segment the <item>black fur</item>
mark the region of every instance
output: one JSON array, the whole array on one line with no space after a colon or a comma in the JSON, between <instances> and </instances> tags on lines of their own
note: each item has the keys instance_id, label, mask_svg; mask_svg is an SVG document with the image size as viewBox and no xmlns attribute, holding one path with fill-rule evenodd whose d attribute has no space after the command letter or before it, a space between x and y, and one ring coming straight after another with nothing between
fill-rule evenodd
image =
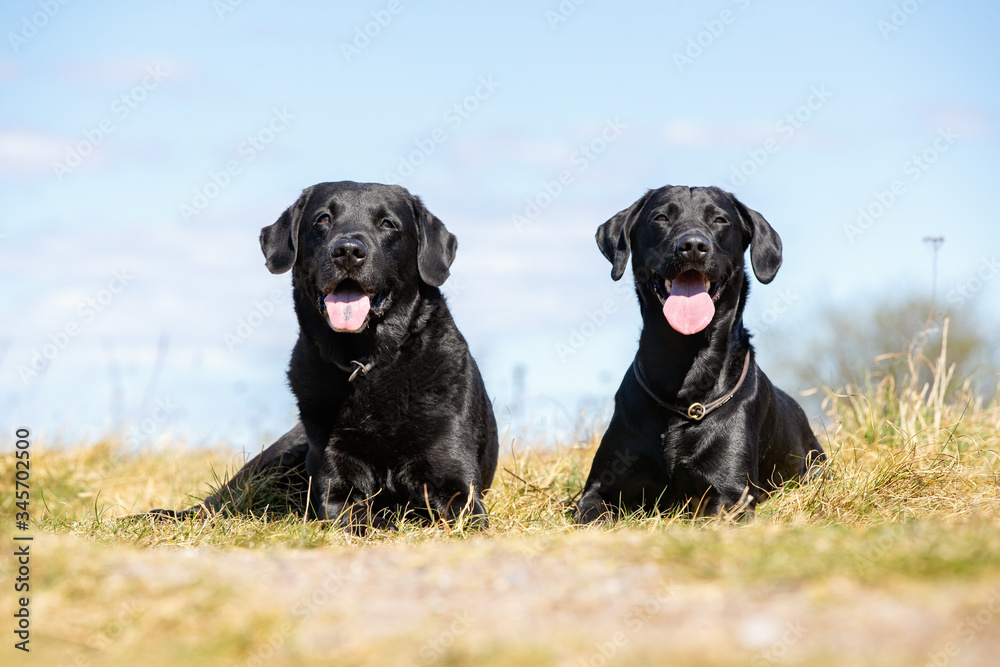
<instances>
[{"instance_id":1,"label":"black fur","mask_svg":"<svg viewBox=\"0 0 1000 667\"><path fill-rule=\"evenodd\" d=\"M496 468L498 445L495 417L478 369L438 287L447 279L458 241L418 198L399 186L342 182L313 185L273 224L263 229L259 241L272 274L292 270L293 298L300 329L287 377L298 404L301 423L245 466L233 481L262 469L288 470L303 466L310 480L308 492L311 515L358 529L367 524L381 525L396 512L410 512L420 517L453 519L464 510L485 524L482 494L491 484ZM346 280L372 294L373 311L361 332L335 331L328 322L322 300ZM348 265L333 258L334 245L345 241L365 248L364 260ZM355 359L370 362L371 369L349 381Z\"/></svg>"},{"instance_id":2,"label":"black fur","mask_svg":"<svg viewBox=\"0 0 1000 667\"><path fill-rule=\"evenodd\" d=\"M763 217L720 188L665 187L651 191L599 227L596 237L601 251L612 264L612 279L621 279L630 258L643 322L636 358L653 393L664 402L685 407L695 402L706 404L725 395L737 385L746 354L751 353L748 375L732 399L698 422L663 408L639 385L630 367L616 395L614 414L597 452L575 518L581 524L623 511L687 509L708 515L735 508L752 512L757 502L782 483L806 475L813 463L826 458L800 406L789 395L774 387L756 364L742 315L749 289L743 255L749 246L755 276L765 284L773 279L781 264L781 240ZM697 270L719 288L714 317L704 330L687 336L674 330L665 318L657 288L663 296L665 282L688 270ZM692 234L706 242L703 258L683 255L681 237Z\"/></svg>"}]
</instances>

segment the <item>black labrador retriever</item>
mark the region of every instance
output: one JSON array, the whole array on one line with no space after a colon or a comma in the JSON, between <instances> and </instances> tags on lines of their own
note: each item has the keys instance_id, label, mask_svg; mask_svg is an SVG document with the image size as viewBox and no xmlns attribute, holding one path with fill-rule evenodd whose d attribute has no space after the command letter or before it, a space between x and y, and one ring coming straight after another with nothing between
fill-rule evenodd
<instances>
[{"instance_id":1,"label":"black labrador retriever","mask_svg":"<svg viewBox=\"0 0 1000 667\"><path fill-rule=\"evenodd\" d=\"M310 186L273 224L261 230L260 241L268 269L277 275L292 270L293 301L300 329L287 376L299 409L300 423L249 463L218 493L204 501L209 508L221 506L239 484L265 473L305 482L310 515L357 530L386 525L391 516L408 513L424 518L453 520L465 511L478 526L486 523L481 494L490 487L496 469L498 442L494 413L478 369L439 289L448 277L458 241L416 196L399 186L338 181Z\"/></svg>"},{"instance_id":2,"label":"black labrador retriever","mask_svg":"<svg viewBox=\"0 0 1000 667\"><path fill-rule=\"evenodd\" d=\"M697 514L752 513L756 503L783 482L807 475L813 464L826 458L800 406L787 394L773 386L757 365L742 315L750 284L744 266L744 254L748 246L755 276L761 283L770 283L782 263L781 239L763 217L720 188L667 186L650 192L600 226L595 237L604 256L612 263L612 279L621 279L632 255L632 270L643 322L638 351L616 394L614 415L596 453L576 514L577 523L586 523L624 511L667 511L680 507Z\"/></svg>"}]
</instances>

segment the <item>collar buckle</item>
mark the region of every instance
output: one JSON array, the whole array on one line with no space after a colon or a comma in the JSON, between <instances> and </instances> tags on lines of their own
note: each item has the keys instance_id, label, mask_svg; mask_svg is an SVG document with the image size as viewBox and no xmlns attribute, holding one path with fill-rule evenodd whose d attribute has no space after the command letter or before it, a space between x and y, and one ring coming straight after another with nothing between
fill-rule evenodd
<instances>
[{"instance_id":1,"label":"collar buckle","mask_svg":"<svg viewBox=\"0 0 1000 667\"><path fill-rule=\"evenodd\" d=\"M687 410L687 417L693 420L698 421L702 420L706 413L706 408L701 402L694 402Z\"/></svg>"}]
</instances>

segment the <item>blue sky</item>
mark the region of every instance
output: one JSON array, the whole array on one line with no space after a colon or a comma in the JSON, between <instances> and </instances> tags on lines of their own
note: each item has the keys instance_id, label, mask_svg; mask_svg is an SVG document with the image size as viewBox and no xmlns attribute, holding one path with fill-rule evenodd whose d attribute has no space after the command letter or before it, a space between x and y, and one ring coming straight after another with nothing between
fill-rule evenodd
<instances>
[{"instance_id":1,"label":"blue sky","mask_svg":"<svg viewBox=\"0 0 1000 667\"><path fill-rule=\"evenodd\" d=\"M119 429L141 447L171 436L256 449L263 438L291 426L296 411L283 374L296 333L287 277L266 272L256 237L309 184L329 180L396 181L420 196L460 239L459 253L444 292L482 368L502 425L519 413L561 429L608 414L611 397L634 352L640 322L629 285L615 283L593 240L595 227L653 186L721 184L764 215L784 238L785 263L773 284L755 286L747 313L766 371L782 382L782 344L808 334L818 311L832 303L855 306L930 287L927 235L944 235L937 288L942 297L995 323L1000 281L991 280L1000 234L990 203L996 180L1000 6L987 1L693 2L443 2L269 3L259 2L86 3L4 2L0 19L0 434L21 426L71 442ZM524 367L522 413L512 374Z\"/></svg>"}]
</instances>

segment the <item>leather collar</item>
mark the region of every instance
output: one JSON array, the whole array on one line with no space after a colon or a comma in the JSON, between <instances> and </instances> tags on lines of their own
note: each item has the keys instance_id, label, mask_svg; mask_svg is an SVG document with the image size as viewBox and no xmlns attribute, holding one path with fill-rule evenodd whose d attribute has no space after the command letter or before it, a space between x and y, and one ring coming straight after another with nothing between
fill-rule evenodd
<instances>
[{"instance_id":1,"label":"leather collar","mask_svg":"<svg viewBox=\"0 0 1000 667\"><path fill-rule=\"evenodd\" d=\"M646 394L662 407L694 421L699 421L709 414L729 401L741 387L747 375L750 361L750 351L748 350L745 357L742 371L739 379L734 388L726 394L718 399L707 404L696 402L685 408L671 404L659 398L650 388L644 378L638 357L633 361L632 370L637 381Z\"/></svg>"}]
</instances>

